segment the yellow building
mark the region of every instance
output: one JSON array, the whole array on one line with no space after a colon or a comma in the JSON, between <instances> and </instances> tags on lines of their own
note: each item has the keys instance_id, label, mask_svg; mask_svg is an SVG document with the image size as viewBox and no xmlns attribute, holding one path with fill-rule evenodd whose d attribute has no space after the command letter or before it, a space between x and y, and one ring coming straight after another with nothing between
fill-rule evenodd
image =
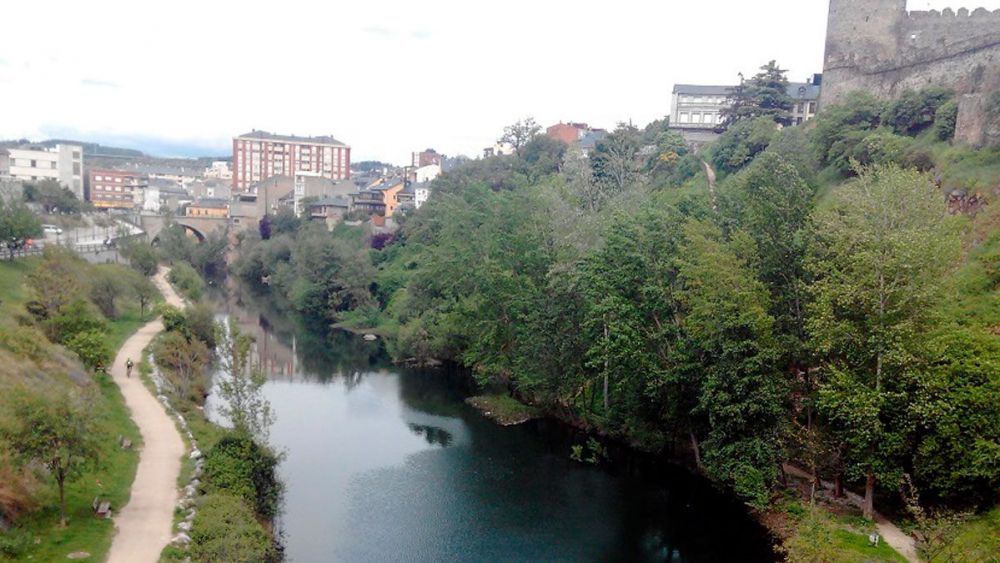
<instances>
[{"instance_id":1,"label":"yellow building","mask_svg":"<svg viewBox=\"0 0 1000 563\"><path fill-rule=\"evenodd\" d=\"M190 217L228 218L229 214L229 204L228 200L211 198L202 198L190 204L187 208L186 215Z\"/></svg>"}]
</instances>

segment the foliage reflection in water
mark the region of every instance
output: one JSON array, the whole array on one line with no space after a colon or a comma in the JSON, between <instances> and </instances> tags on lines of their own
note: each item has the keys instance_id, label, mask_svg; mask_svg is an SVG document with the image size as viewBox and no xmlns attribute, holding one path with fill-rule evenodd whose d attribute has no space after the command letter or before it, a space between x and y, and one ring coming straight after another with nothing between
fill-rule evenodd
<instances>
[{"instance_id":1,"label":"foliage reflection in water","mask_svg":"<svg viewBox=\"0 0 1000 563\"><path fill-rule=\"evenodd\" d=\"M379 342L367 342L354 335L292 320L244 296L243 301L215 299L220 318L233 316L242 330L256 337L256 358L271 377L263 389L276 414L270 442L287 456L280 469L287 490L281 524L290 561L438 561L453 560L504 561L768 561L774 559L768 537L742 507L684 470L623 450L611 449L612 463L596 467L569 460L570 448L587 438L557 421L539 420L507 429L493 424L462 402L468 393L463 373L401 369L390 364Z\"/></svg>"}]
</instances>

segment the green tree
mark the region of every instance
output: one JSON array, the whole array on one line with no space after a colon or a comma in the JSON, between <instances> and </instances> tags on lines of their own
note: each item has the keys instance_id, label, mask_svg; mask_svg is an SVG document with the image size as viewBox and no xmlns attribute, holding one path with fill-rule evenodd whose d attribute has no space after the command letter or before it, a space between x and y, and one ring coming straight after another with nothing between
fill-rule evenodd
<instances>
[{"instance_id":1,"label":"green tree","mask_svg":"<svg viewBox=\"0 0 1000 563\"><path fill-rule=\"evenodd\" d=\"M77 355L88 369L93 370L106 369L112 358L112 351L108 344L108 337L103 331L95 330L88 330L74 334L66 343L66 347Z\"/></svg>"},{"instance_id":2,"label":"green tree","mask_svg":"<svg viewBox=\"0 0 1000 563\"><path fill-rule=\"evenodd\" d=\"M815 232L807 266L814 279L808 326L814 348L824 360L819 407L845 451L850 476L865 478L864 516L872 518L876 483L880 481L894 488L900 477L900 459L904 452L907 429L905 413L910 399L905 391L905 373L917 364L916 350L920 336L934 326L933 308L942 276L957 262L960 248L957 232L946 216L944 202L928 176L888 166L862 170L859 179L841 187L831 195L829 203L815 214Z\"/></svg>"},{"instance_id":3,"label":"green tree","mask_svg":"<svg viewBox=\"0 0 1000 563\"><path fill-rule=\"evenodd\" d=\"M60 524L66 527L65 483L79 476L84 468L97 462L100 433L92 414L78 398L64 392L44 395L21 388L7 394L4 402L8 416L3 418L3 425L0 429L0 437L22 463L35 462L46 468L58 486L60 507Z\"/></svg>"},{"instance_id":4,"label":"green tree","mask_svg":"<svg viewBox=\"0 0 1000 563\"><path fill-rule=\"evenodd\" d=\"M44 250L42 261L28 276L30 286L34 294L39 318L44 319L55 316L63 306L83 294L82 276L79 259L70 251L59 247L47 246Z\"/></svg>"},{"instance_id":5,"label":"green tree","mask_svg":"<svg viewBox=\"0 0 1000 563\"><path fill-rule=\"evenodd\" d=\"M520 153L521 149L538 136L541 132L541 128L532 117L528 117L504 128L504 130L498 142L508 144L514 149L516 153Z\"/></svg>"},{"instance_id":6,"label":"green tree","mask_svg":"<svg viewBox=\"0 0 1000 563\"><path fill-rule=\"evenodd\" d=\"M266 375L252 361L251 354L252 338L240 331L234 319L230 319L226 332L220 344L220 361L224 375L218 381L218 394L222 402L219 409L220 414L229 421L235 431L265 442L274 418L271 409L270 404L260 391L266 380Z\"/></svg>"},{"instance_id":7,"label":"green tree","mask_svg":"<svg viewBox=\"0 0 1000 563\"><path fill-rule=\"evenodd\" d=\"M126 245L125 254L131 267L146 276L150 277L156 274L158 266L158 259L155 250L149 244L137 242Z\"/></svg>"},{"instance_id":8,"label":"green tree","mask_svg":"<svg viewBox=\"0 0 1000 563\"><path fill-rule=\"evenodd\" d=\"M850 160L856 147L870 132L879 127L885 104L866 92L853 92L848 95L842 104L825 107L815 120L816 125L812 137L812 142L820 163L825 166L833 165L842 173L847 174L853 169Z\"/></svg>"},{"instance_id":9,"label":"green tree","mask_svg":"<svg viewBox=\"0 0 1000 563\"><path fill-rule=\"evenodd\" d=\"M764 508L770 501L770 488L777 479L782 456L781 432L788 410L786 406L787 389L777 362L780 355L773 333L773 320L768 313L767 288L757 280L748 262L754 254L754 243L743 233L735 233L732 242L726 242L717 228L706 223L690 222L685 229L685 242L680 252L679 275L684 287L680 297L684 307L683 359L688 366L700 373L700 391L696 409L707 421L707 437L704 441L704 465L709 475L727 484L750 505Z\"/></svg>"},{"instance_id":10,"label":"green tree","mask_svg":"<svg viewBox=\"0 0 1000 563\"><path fill-rule=\"evenodd\" d=\"M718 170L729 173L735 172L750 163L754 158L768 147L778 134L778 130L775 124L770 118L763 117L750 120L743 120L727 130L711 149L709 158Z\"/></svg>"},{"instance_id":11,"label":"green tree","mask_svg":"<svg viewBox=\"0 0 1000 563\"><path fill-rule=\"evenodd\" d=\"M617 128L598 144L590 156L594 179L603 189L605 198L613 197L628 190L636 185L642 179L642 164L639 158L640 146L639 142L640 136L638 129L630 124L620 123Z\"/></svg>"},{"instance_id":12,"label":"green tree","mask_svg":"<svg viewBox=\"0 0 1000 563\"><path fill-rule=\"evenodd\" d=\"M918 91L909 90L905 92L888 106L882 118L883 122L900 135L914 136L934 125L938 109L954 97L954 93L948 89L937 87L931 87Z\"/></svg>"},{"instance_id":13,"label":"green tree","mask_svg":"<svg viewBox=\"0 0 1000 563\"><path fill-rule=\"evenodd\" d=\"M140 307L140 317L144 318L147 310L152 303L161 295L159 290L155 284L147 277L137 277L133 281L131 289Z\"/></svg>"},{"instance_id":14,"label":"green tree","mask_svg":"<svg viewBox=\"0 0 1000 563\"><path fill-rule=\"evenodd\" d=\"M46 213L65 213L78 214L87 206L84 202L80 201L70 189L53 180L42 180L37 182L28 182L24 184L24 199L28 202L37 203L42 206Z\"/></svg>"},{"instance_id":15,"label":"green tree","mask_svg":"<svg viewBox=\"0 0 1000 563\"><path fill-rule=\"evenodd\" d=\"M995 337L980 329L946 325L937 335L927 340L923 350L924 364L909 372L912 390L909 412L914 424L915 442L912 463L915 479L923 490L950 502L989 501L991 496L1000 486L1000 368L1000 344Z\"/></svg>"},{"instance_id":16,"label":"green tree","mask_svg":"<svg viewBox=\"0 0 1000 563\"><path fill-rule=\"evenodd\" d=\"M791 113L794 102L787 92L788 86L787 71L780 68L773 60L760 68L760 72L737 88L730 98L731 105L722 111L724 127L728 128L740 122L765 117L778 124L788 126L792 124Z\"/></svg>"},{"instance_id":17,"label":"green tree","mask_svg":"<svg viewBox=\"0 0 1000 563\"><path fill-rule=\"evenodd\" d=\"M101 311L104 316L110 320L115 320L118 316L117 300L126 290L125 284L118 272L105 269L97 269L90 283L90 299Z\"/></svg>"},{"instance_id":18,"label":"green tree","mask_svg":"<svg viewBox=\"0 0 1000 563\"><path fill-rule=\"evenodd\" d=\"M0 197L0 244L6 245L10 253L9 258L13 260L13 254L15 250L14 241L26 239L38 236L42 234L41 224L37 216L24 205L12 202L8 202Z\"/></svg>"}]
</instances>

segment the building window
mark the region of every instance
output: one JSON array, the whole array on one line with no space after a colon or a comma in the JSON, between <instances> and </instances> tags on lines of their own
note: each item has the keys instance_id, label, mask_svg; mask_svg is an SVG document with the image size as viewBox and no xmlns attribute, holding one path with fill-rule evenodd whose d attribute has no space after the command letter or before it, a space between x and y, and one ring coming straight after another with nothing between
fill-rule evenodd
<instances>
[{"instance_id":1,"label":"building window","mask_svg":"<svg viewBox=\"0 0 1000 563\"><path fill-rule=\"evenodd\" d=\"M688 123L689 121L689 115L687 112L684 112L680 113L680 122L683 123Z\"/></svg>"},{"instance_id":2,"label":"building window","mask_svg":"<svg viewBox=\"0 0 1000 563\"><path fill-rule=\"evenodd\" d=\"M816 113L817 105L818 104L814 101L810 102L809 103L809 113L814 114Z\"/></svg>"},{"instance_id":3,"label":"building window","mask_svg":"<svg viewBox=\"0 0 1000 563\"><path fill-rule=\"evenodd\" d=\"M35 160L31 160L30 163L30 167L32 168L36 168L37 166L37 161Z\"/></svg>"}]
</instances>

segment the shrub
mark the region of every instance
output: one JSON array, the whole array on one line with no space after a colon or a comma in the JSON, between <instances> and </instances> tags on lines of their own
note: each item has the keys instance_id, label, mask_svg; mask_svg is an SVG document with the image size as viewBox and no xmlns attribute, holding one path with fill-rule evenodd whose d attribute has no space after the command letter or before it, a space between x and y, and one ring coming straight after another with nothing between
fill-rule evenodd
<instances>
[{"instance_id":1,"label":"shrub","mask_svg":"<svg viewBox=\"0 0 1000 563\"><path fill-rule=\"evenodd\" d=\"M199 503L199 510L193 521L191 535L192 541L190 550L192 559L198 561L221 562L255 562L276 560L274 549L266 532L255 518L252 509L241 499L232 495L219 494L206 497Z\"/></svg>"},{"instance_id":2,"label":"shrub","mask_svg":"<svg viewBox=\"0 0 1000 563\"><path fill-rule=\"evenodd\" d=\"M906 165L905 157L912 144L912 139L897 135L885 129L880 129L865 136L854 148L851 155L855 161L863 166L896 164L902 166Z\"/></svg>"},{"instance_id":3,"label":"shrub","mask_svg":"<svg viewBox=\"0 0 1000 563\"><path fill-rule=\"evenodd\" d=\"M884 113L882 121L900 135L914 136L935 124L937 111L946 103L953 98L953 92L943 88L931 87L918 91L907 91L899 98L890 104Z\"/></svg>"},{"instance_id":4,"label":"shrub","mask_svg":"<svg viewBox=\"0 0 1000 563\"><path fill-rule=\"evenodd\" d=\"M104 332L106 326L105 322L94 309L92 305L81 299L76 299L60 309L56 315L45 323L46 333L52 341L65 344L77 334L90 331Z\"/></svg>"},{"instance_id":5,"label":"shrub","mask_svg":"<svg viewBox=\"0 0 1000 563\"><path fill-rule=\"evenodd\" d=\"M849 172L849 156L857 143L864 139L867 134L879 126L884 108L883 103L863 91L849 94L842 104L827 107L815 119L816 126L812 134L812 144L822 165L835 165L842 172Z\"/></svg>"},{"instance_id":6,"label":"shrub","mask_svg":"<svg viewBox=\"0 0 1000 563\"><path fill-rule=\"evenodd\" d=\"M248 436L241 434L231 433L218 441L206 455L205 470L208 493L223 493L236 496L246 500L261 518L272 519L278 513L282 489L275 470L281 459L267 448L259 445Z\"/></svg>"},{"instance_id":7,"label":"shrub","mask_svg":"<svg viewBox=\"0 0 1000 563\"><path fill-rule=\"evenodd\" d=\"M937 109L934 120L934 134L940 140L945 141L949 141L953 139L955 134L959 107L957 101L953 100L949 100L943 104Z\"/></svg>"},{"instance_id":8,"label":"shrub","mask_svg":"<svg viewBox=\"0 0 1000 563\"><path fill-rule=\"evenodd\" d=\"M88 369L95 370L99 368L106 368L111 360L112 352L107 342L107 336L104 332L96 330L91 330L83 332L77 333L66 343L66 347L78 355L82 362Z\"/></svg>"},{"instance_id":9,"label":"shrub","mask_svg":"<svg viewBox=\"0 0 1000 563\"><path fill-rule=\"evenodd\" d=\"M185 296L194 301L200 300L204 287L204 282L196 271L189 265L182 262L178 262L172 268L169 275L169 281L177 287Z\"/></svg>"},{"instance_id":10,"label":"shrub","mask_svg":"<svg viewBox=\"0 0 1000 563\"><path fill-rule=\"evenodd\" d=\"M196 304L187 309L185 315L186 326L192 337L198 339L208 347L214 349L217 344L217 336L218 328L212 308L204 304Z\"/></svg>"}]
</instances>

